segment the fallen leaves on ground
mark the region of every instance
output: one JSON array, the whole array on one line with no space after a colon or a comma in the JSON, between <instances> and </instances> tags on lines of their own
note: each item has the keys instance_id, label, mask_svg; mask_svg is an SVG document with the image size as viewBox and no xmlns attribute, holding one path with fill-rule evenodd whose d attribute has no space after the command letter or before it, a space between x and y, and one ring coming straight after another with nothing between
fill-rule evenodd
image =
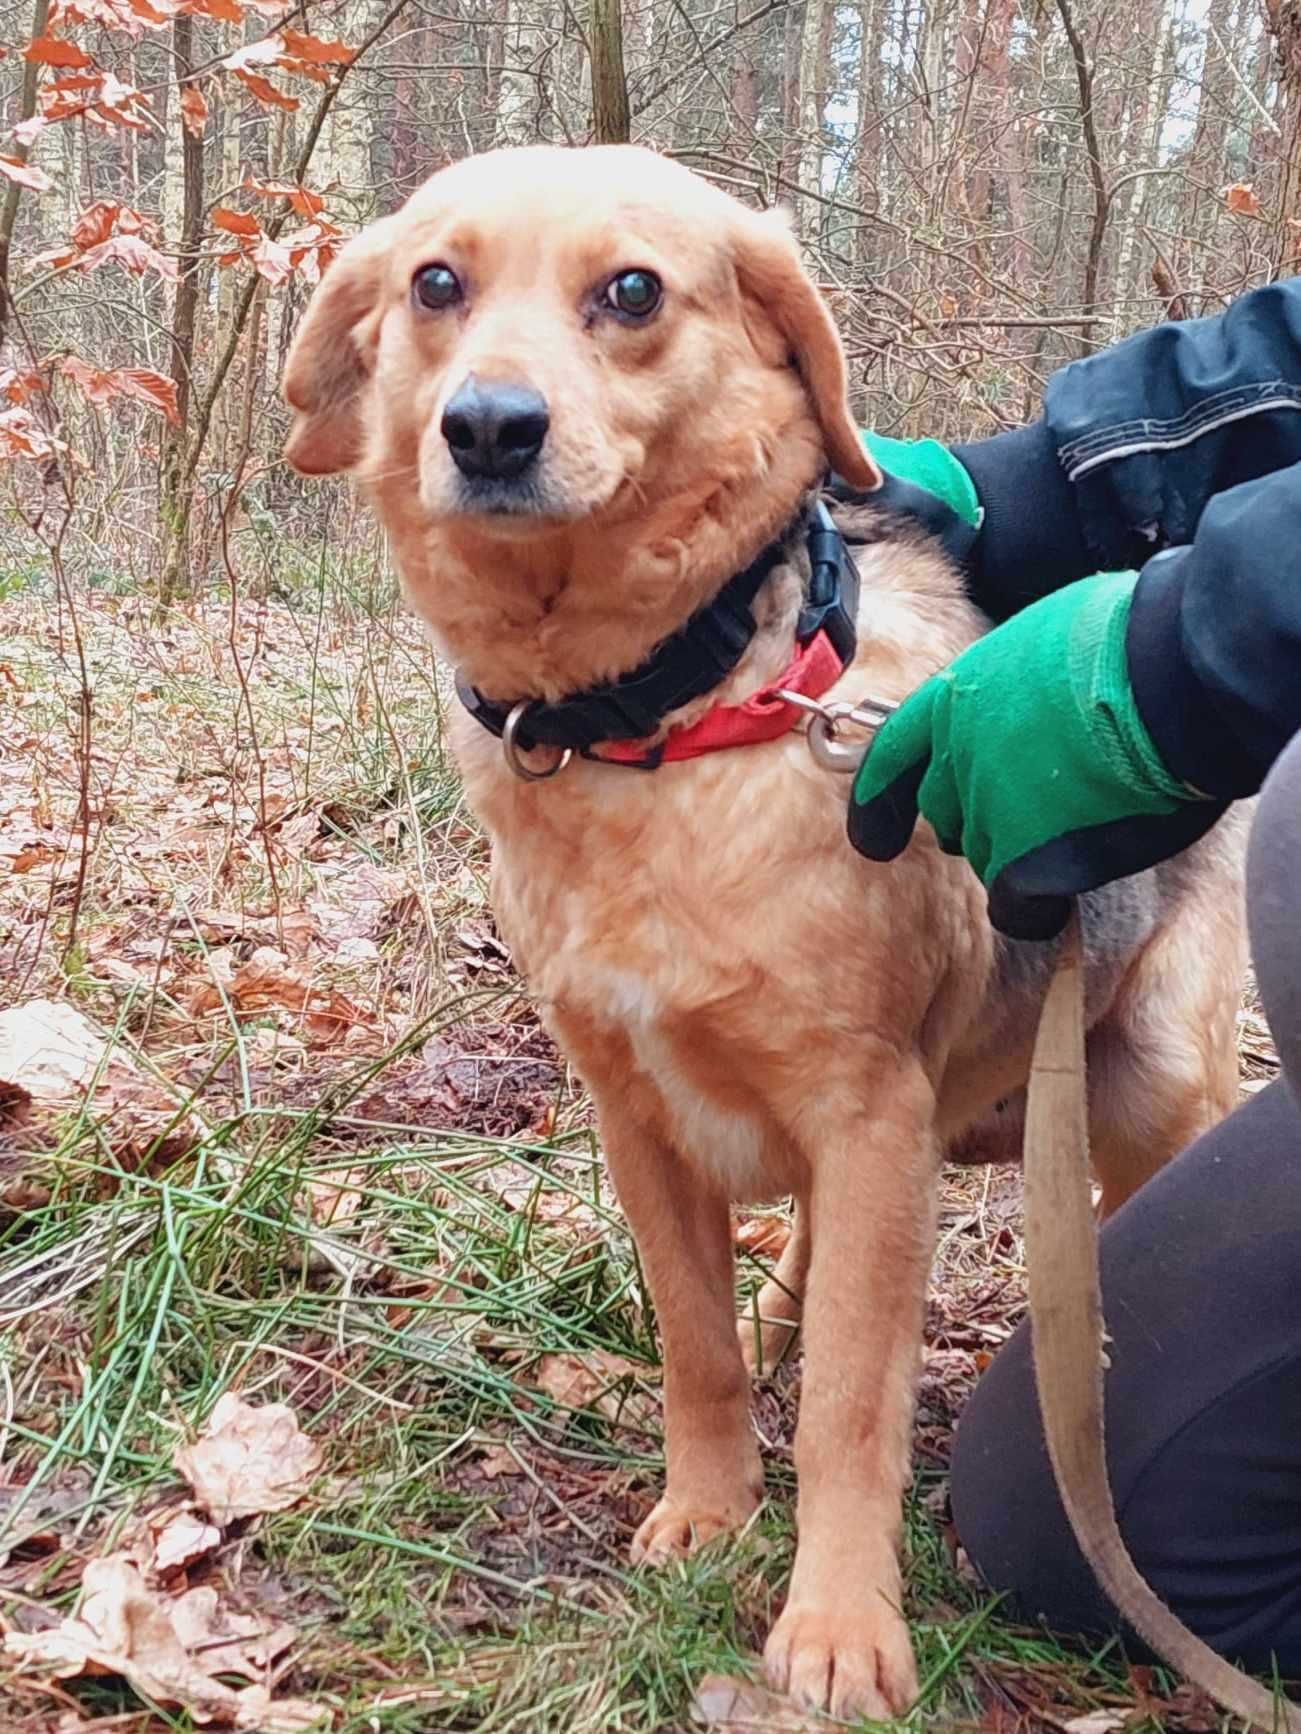
<instances>
[{"instance_id":1,"label":"fallen leaves on ground","mask_svg":"<svg viewBox=\"0 0 1301 1734\"><path fill-rule=\"evenodd\" d=\"M230 1391L220 1398L197 1442L177 1448L173 1464L190 1485L200 1506L219 1524L262 1513L286 1509L302 1498L322 1465L322 1448L299 1428L294 1412L284 1404L254 1406Z\"/></svg>"},{"instance_id":2,"label":"fallen leaves on ground","mask_svg":"<svg viewBox=\"0 0 1301 1734\"><path fill-rule=\"evenodd\" d=\"M64 1001L34 1000L0 1013L0 1123L33 1107L52 1112L90 1102L103 1139L123 1167L148 1154L160 1162L174 1159L193 1141L198 1126L190 1114L178 1110L172 1094L119 1047L110 1047L108 1039L81 1013Z\"/></svg>"},{"instance_id":3,"label":"fallen leaves on ground","mask_svg":"<svg viewBox=\"0 0 1301 1734\"><path fill-rule=\"evenodd\" d=\"M740 1677L709 1675L702 1680L693 1695L691 1713L693 1723L726 1734L812 1734L828 1725L822 1718L815 1719L799 1711L791 1702L763 1686Z\"/></svg>"},{"instance_id":4,"label":"fallen leaves on ground","mask_svg":"<svg viewBox=\"0 0 1301 1734\"><path fill-rule=\"evenodd\" d=\"M564 1408L579 1410L592 1409L608 1420L628 1426L643 1427L654 1418L657 1404L640 1385L651 1373L651 1369L605 1350L593 1349L583 1354L557 1353L543 1355L533 1366L533 1379L538 1389Z\"/></svg>"},{"instance_id":5,"label":"fallen leaves on ground","mask_svg":"<svg viewBox=\"0 0 1301 1734\"><path fill-rule=\"evenodd\" d=\"M293 1639L293 1629L221 1608L216 1590L200 1588L173 1599L149 1588L136 1563L123 1552L90 1561L83 1574L83 1594L78 1613L43 1631L6 1633L4 1647L23 1669L65 1679L85 1674L119 1674L147 1702L186 1710L201 1724L213 1723L254 1734L292 1734L321 1724L329 1714L325 1707L296 1699L273 1700L262 1678ZM216 1677L218 1671L257 1683L236 1689Z\"/></svg>"},{"instance_id":6,"label":"fallen leaves on ground","mask_svg":"<svg viewBox=\"0 0 1301 1734\"><path fill-rule=\"evenodd\" d=\"M144 1571L163 1578L184 1570L204 1558L221 1544L222 1530L186 1506L180 1508L173 1507L149 1514L145 1518L138 1536L130 1549L132 1556Z\"/></svg>"},{"instance_id":7,"label":"fallen leaves on ground","mask_svg":"<svg viewBox=\"0 0 1301 1734\"><path fill-rule=\"evenodd\" d=\"M734 1241L737 1248L754 1255L775 1259L781 1254L790 1239L792 1228L790 1220L783 1216L769 1214L755 1216L735 1224Z\"/></svg>"},{"instance_id":8,"label":"fallen leaves on ground","mask_svg":"<svg viewBox=\"0 0 1301 1734\"><path fill-rule=\"evenodd\" d=\"M273 946L261 946L224 980L195 982L186 996L188 1011L197 1016L217 1011L228 1003L237 1014L256 1015L275 1009L295 1012L308 1034L326 1043L344 1038L352 1028L373 1024L372 1017L340 992L314 983L309 974L289 967L286 955Z\"/></svg>"},{"instance_id":9,"label":"fallen leaves on ground","mask_svg":"<svg viewBox=\"0 0 1301 1734\"><path fill-rule=\"evenodd\" d=\"M0 1013L0 1091L17 1098L46 1103L67 1102L91 1083L105 1058L106 1043L84 1016L68 1004L47 1000L36 1000Z\"/></svg>"}]
</instances>

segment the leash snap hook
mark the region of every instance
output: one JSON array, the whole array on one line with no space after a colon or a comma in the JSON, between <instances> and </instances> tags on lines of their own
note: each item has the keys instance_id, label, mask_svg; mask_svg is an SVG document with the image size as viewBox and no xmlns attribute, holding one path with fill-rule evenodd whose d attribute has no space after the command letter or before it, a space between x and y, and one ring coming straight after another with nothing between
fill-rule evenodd
<instances>
[{"instance_id":1,"label":"leash snap hook","mask_svg":"<svg viewBox=\"0 0 1301 1734\"><path fill-rule=\"evenodd\" d=\"M519 730L525 713L530 707L532 700L522 700L512 708L504 724L501 737L503 752L508 767L514 775L526 782L535 782L548 780L566 768L573 756L572 748L564 748L557 760L544 770L534 770L525 763L522 750L518 741Z\"/></svg>"},{"instance_id":2,"label":"leash snap hook","mask_svg":"<svg viewBox=\"0 0 1301 1734\"><path fill-rule=\"evenodd\" d=\"M772 696L811 714L806 736L811 756L820 768L841 773L852 773L857 770L871 744L871 738L898 707L893 702L869 696L856 704L841 700L825 703L789 689L777 689ZM847 744L836 738L846 725L866 730L870 738L860 746Z\"/></svg>"}]
</instances>

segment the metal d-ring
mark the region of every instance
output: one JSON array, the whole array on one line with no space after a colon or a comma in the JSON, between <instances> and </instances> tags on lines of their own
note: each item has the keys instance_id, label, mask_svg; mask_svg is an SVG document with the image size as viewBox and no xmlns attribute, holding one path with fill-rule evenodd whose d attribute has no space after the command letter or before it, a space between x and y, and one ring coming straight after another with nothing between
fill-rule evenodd
<instances>
[{"instance_id":1,"label":"metal d-ring","mask_svg":"<svg viewBox=\"0 0 1301 1734\"><path fill-rule=\"evenodd\" d=\"M548 780L566 768L573 756L572 748L564 748L559 757L548 769L538 771L530 768L524 761L518 741L519 729L525 713L530 707L532 701L524 700L514 706L507 717L502 733L503 752L509 769L520 779L529 782Z\"/></svg>"}]
</instances>

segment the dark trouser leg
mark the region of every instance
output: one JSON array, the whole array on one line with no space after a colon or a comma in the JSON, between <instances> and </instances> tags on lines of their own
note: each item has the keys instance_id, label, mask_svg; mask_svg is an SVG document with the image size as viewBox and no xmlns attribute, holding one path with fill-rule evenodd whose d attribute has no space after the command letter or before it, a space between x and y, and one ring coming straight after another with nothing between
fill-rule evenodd
<instances>
[{"instance_id":1,"label":"dark trouser leg","mask_svg":"<svg viewBox=\"0 0 1301 1734\"><path fill-rule=\"evenodd\" d=\"M1109 1465L1121 1526L1140 1570L1192 1628L1223 1653L1256 1669L1301 1678L1301 1110L1301 742L1299 736L1279 761L1262 797L1250 851L1249 912L1261 994L1289 1073L1207 1134L1138 1193L1107 1225L1101 1240L1105 1310L1112 1341L1106 1386ZM1028 1334L1023 1327L996 1360L973 1395L959 1430L951 1476L956 1527L970 1555L993 1588L1006 1591L1023 1618L1042 1617L1061 1631L1113 1632L1116 1618L1079 1554L1059 1503L1039 1425Z\"/></svg>"}]
</instances>

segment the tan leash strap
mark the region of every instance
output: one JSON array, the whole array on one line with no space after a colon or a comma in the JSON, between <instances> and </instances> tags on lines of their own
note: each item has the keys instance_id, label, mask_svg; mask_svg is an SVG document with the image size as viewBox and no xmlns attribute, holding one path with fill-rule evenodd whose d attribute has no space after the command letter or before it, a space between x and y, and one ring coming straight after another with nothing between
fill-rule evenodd
<instances>
[{"instance_id":1,"label":"tan leash strap","mask_svg":"<svg viewBox=\"0 0 1301 1734\"><path fill-rule=\"evenodd\" d=\"M1301 1710L1228 1663L1179 1621L1138 1572L1120 1534L1107 1473L1104 1444L1104 1330L1096 1228L1091 1193L1085 1063L1084 988L1078 915L1073 914L1039 1023L1029 1081L1025 1138L1025 1237L1034 1361L1043 1427L1061 1498L1082 1552L1119 1612L1152 1649L1228 1711L1270 1734L1301 1734Z\"/></svg>"}]
</instances>

